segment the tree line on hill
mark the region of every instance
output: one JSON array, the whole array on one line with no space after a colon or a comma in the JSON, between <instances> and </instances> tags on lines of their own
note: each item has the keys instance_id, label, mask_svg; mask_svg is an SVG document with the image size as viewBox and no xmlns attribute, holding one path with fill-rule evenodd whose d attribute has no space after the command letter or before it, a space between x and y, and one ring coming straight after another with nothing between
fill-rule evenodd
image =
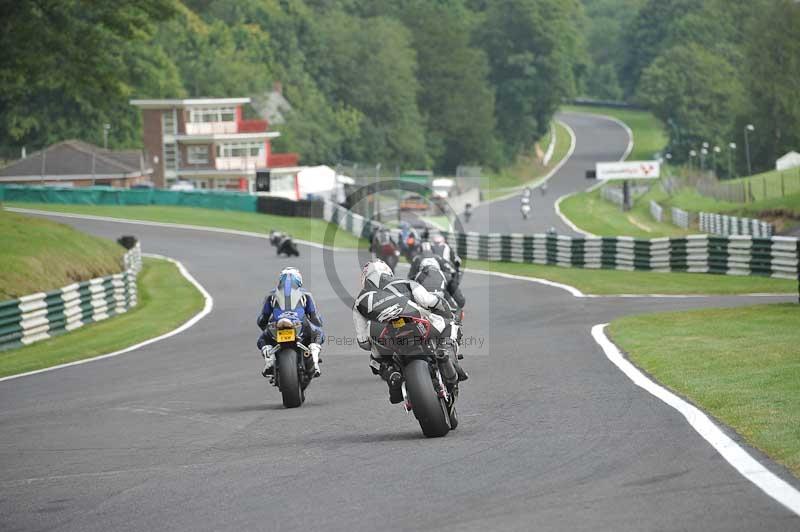
<instances>
[{"instance_id":1,"label":"tree line on hill","mask_svg":"<svg viewBox=\"0 0 800 532\"><path fill-rule=\"evenodd\" d=\"M800 148L800 3L793 0L749 0L743 3L724 0L583 0L588 24L586 33L590 60L585 84L579 91L598 99L623 100L644 105L665 123L670 136L669 151L676 162L687 162L691 150L699 151L704 141L723 150L716 161L722 176L727 173L727 151L731 142L738 144L735 151L739 175L747 172L744 129L751 124L755 129L748 135L754 172L773 168L776 159L788 151Z\"/></svg>"},{"instance_id":2,"label":"tree line on hill","mask_svg":"<svg viewBox=\"0 0 800 532\"><path fill-rule=\"evenodd\" d=\"M279 81L292 108L275 143L276 150L300 152L304 164L362 161L451 172L460 164L501 167L526 150L545 133L560 102L577 95L644 104L667 124L673 160L682 162L704 142L724 148L736 141L739 174L745 170L744 127L754 124L750 140L754 169L768 169L780 154L800 146L800 3L790 0L470 0L123 0L108 3L86 0L0 0L0 158L16 157L23 145L30 151L70 137L103 144L103 124L111 124L110 147L139 147L141 120L129 98L260 96Z\"/></svg>"},{"instance_id":3,"label":"tree line on hill","mask_svg":"<svg viewBox=\"0 0 800 532\"><path fill-rule=\"evenodd\" d=\"M109 146L134 147L141 144L139 112L127 103L132 98L263 96L279 80L292 107L274 148L300 152L303 164L328 163L344 160L453 171L458 164L501 166L532 146L548 129L552 117L563 97L574 96L586 61L581 31L582 8L578 0L255 0L119 0L110 2L83 0L0 0L3 13L0 23L0 147L7 157L25 145L29 151L69 137L103 144L103 123L111 124Z\"/></svg>"}]
</instances>

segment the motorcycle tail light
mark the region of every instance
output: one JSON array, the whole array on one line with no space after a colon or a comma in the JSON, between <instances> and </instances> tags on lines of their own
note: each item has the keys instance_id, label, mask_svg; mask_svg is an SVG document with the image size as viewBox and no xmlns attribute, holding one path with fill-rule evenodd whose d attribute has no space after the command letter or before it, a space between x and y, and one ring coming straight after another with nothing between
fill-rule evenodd
<instances>
[{"instance_id":1,"label":"motorcycle tail light","mask_svg":"<svg viewBox=\"0 0 800 532\"><path fill-rule=\"evenodd\" d=\"M277 328L280 329L290 329L294 328L294 325L291 320L290 320L286 318L282 318L278 320L277 324Z\"/></svg>"}]
</instances>

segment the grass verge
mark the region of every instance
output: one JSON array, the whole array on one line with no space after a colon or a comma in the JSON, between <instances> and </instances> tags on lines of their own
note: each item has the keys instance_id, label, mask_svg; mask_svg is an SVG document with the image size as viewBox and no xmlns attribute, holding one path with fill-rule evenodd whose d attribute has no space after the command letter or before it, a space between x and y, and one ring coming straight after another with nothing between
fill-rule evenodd
<instances>
[{"instance_id":1,"label":"grass verge","mask_svg":"<svg viewBox=\"0 0 800 532\"><path fill-rule=\"evenodd\" d=\"M52 290L73 283L120 272L125 250L115 242L82 233L68 226L51 221L0 210L0 300L12 299L36 292Z\"/></svg>"},{"instance_id":2,"label":"grass verge","mask_svg":"<svg viewBox=\"0 0 800 532\"><path fill-rule=\"evenodd\" d=\"M589 192L583 192L565 198L560 205L561 212L581 229L590 233L600 236L629 236L641 238L652 238L681 236L698 231L687 231L673 225L655 221L649 214L649 199L661 199L659 186L650 191L636 200L632 209L626 212L621 210L618 206L603 199L599 189Z\"/></svg>"},{"instance_id":3,"label":"grass verge","mask_svg":"<svg viewBox=\"0 0 800 532\"><path fill-rule=\"evenodd\" d=\"M146 258L138 280L138 305L126 313L99 322L93 323L71 332L28 346L0 353L0 376L8 376L93 357L118 350L165 333L178 327L200 311L205 304L201 293L186 279L182 276L175 265L165 260Z\"/></svg>"},{"instance_id":4,"label":"grass verge","mask_svg":"<svg viewBox=\"0 0 800 532\"><path fill-rule=\"evenodd\" d=\"M652 160L654 155L664 149L668 142L668 136L662 122L651 113L645 111L600 107L567 105L562 106L561 110L575 112L594 114L613 117L625 123L632 130L634 146L627 160Z\"/></svg>"},{"instance_id":5,"label":"grass verge","mask_svg":"<svg viewBox=\"0 0 800 532\"><path fill-rule=\"evenodd\" d=\"M730 295L755 293L796 294L797 286L796 281L792 280L752 276L747 277L718 275L698 273L666 273L642 271L597 270L533 264L468 260L466 264L467 268L479 269L529 277L537 277L573 286L587 294L604 295L629 294L708 295Z\"/></svg>"},{"instance_id":6,"label":"grass verge","mask_svg":"<svg viewBox=\"0 0 800 532\"><path fill-rule=\"evenodd\" d=\"M286 232L295 238L312 242L322 243L329 224L323 220L298 217L291 217L254 213L173 206L124 206L102 205L53 204L11 202L5 202L7 206L23 208L137 220L206 226L254 232L266 234L272 229ZM337 231L334 244L338 247L356 248L360 240L345 231Z\"/></svg>"},{"instance_id":7,"label":"grass verge","mask_svg":"<svg viewBox=\"0 0 800 532\"><path fill-rule=\"evenodd\" d=\"M718 309L644 315L615 320L610 327L610 334L614 341L625 350L632 361L669 388L682 395L738 433L751 445L761 450L800 477L800 351L796 348L800 342L800 313L796 304L779 304L730 309Z\"/></svg>"},{"instance_id":8,"label":"grass verge","mask_svg":"<svg viewBox=\"0 0 800 532\"><path fill-rule=\"evenodd\" d=\"M774 197L767 199L762 199L749 203L738 203L718 200L701 195L693 188L682 188L671 196L658 187L658 193L653 199L666 206L674 206L688 211L718 213L744 217L757 218L774 223L778 231L795 226L800 222L800 192L795 192L782 197Z\"/></svg>"},{"instance_id":9,"label":"grass verge","mask_svg":"<svg viewBox=\"0 0 800 532\"><path fill-rule=\"evenodd\" d=\"M484 176L481 185L484 201L505 195L525 185L531 185L551 171L568 153L571 142L570 135L565 126L556 120L555 124L556 136L556 143L551 161L548 165L543 165L534 154L527 154L519 156L513 165L495 174ZM548 148L549 133L541 143L543 152Z\"/></svg>"}]
</instances>

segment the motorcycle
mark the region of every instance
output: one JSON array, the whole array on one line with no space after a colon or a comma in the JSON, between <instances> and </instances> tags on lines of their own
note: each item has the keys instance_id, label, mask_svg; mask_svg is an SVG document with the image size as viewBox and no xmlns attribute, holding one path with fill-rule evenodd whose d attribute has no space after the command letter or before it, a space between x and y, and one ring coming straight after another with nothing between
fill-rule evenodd
<instances>
[{"instance_id":1,"label":"motorcycle","mask_svg":"<svg viewBox=\"0 0 800 532\"><path fill-rule=\"evenodd\" d=\"M399 261L400 252L395 243L391 238L374 238L370 250L374 253L376 257L384 261L392 270L394 272Z\"/></svg>"},{"instance_id":2,"label":"motorcycle","mask_svg":"<svg viewBox=\"0 0 800 532\"><path fill-rule=\"evenodd\" d=\"M404 411L413 413L426 437L442 437L458 426L458 415L455 405L458 395L458 385L455 365L449 354L438 351L431 336L431 320L442 320L440 316L428 313L420 317L402 314L380 322L372 322L380 351L389 351L402 376L401 386Z\"/></svg>"},{"instance_id":3,"label":"motorcycle","mask_svg":"<svg viewBox=\"0 0 800 532\"><path fill-rule=\"evenodd\" d=\"M531 211L531 207L529 203L523 203L521 206L521 212L524 220L527 220L530 212Z\"/></svg>"},{"instance_id":4,"label":"motorcycle","mask_svg":"<svg viewBox=\"0 0 800 532\"><path fill-rule=\"evenodd\" d=\"M271 231L269 237L270 242L276 249L277 255L285 254L288 257L296 256L299 257L299 252L297 247L290 235L281 232Z\"/></svg>"},{"instance_id":5,"label":"motorcycle","mask_svg":"<svg viewBox=\"0 0 800 532\"><path fill-rule=\"evenodd\" d=\"M303 323L294 312L285 312L278 321L268 324L270 333L277 343L273 348L275 356L274 369L270 382L281 391L283 405L287 408L295 408L301 406L305 399L305 390L313 378L314 372L314 364L310 349L301 342L303 330Z\"/></svg>"},{"instance_id":6,"label":"motorcycle","mask_svg":"<svg viewBox=\"0 0 800 532\"><path fill-rule=\"evenodd\" d=\"M469 223L470 219L472 215L472 206L469 202L467 205L466 203L465 209L463 213L463 218L464 216L465 223Z\"/></svg>"},{"instance_id":7,"label":"motorcycle","mask_svg":"<svg viewBox=\"0 0 800 532\"><path fill-rule=\"evenodd\" d=\"M395 247L393 244L387 244L382 246L376 254L376 256L385 262L392 270L394 272L399 261L400 252Z\"/></svg>"},{"instance_id":8,"label":"motorcycle","mask_svg":"<svg viewBox=\"0 0 800 532\"><path fill-rule=\"evenodd\" d=\"M420 240L417 236L416 232L410 232L404 239L403 253L407 261L410 263L413 261L414 257L419 254L421 248L421 244Z\"/></svg>"}]
</instances>

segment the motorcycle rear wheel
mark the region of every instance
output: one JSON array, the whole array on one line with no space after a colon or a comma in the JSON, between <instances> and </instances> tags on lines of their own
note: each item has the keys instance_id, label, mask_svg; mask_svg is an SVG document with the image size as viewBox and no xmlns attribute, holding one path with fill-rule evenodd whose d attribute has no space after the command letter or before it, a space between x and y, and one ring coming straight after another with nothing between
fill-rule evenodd
<instances>
[{"instance_id":1,"label":"motorcycle rear wheel","mask_svg":"<svg viewBox=\"0 0 800 532\"><path fill-rule=\"evenodd\" d=\"M295 408L301 406L303 399L303 391L300 385L300 381L298 373L298 354L294 349L286 348L278 352L277 357L277 361L279 376L279 386L282 396L283 405L287 408Z\"/></svg>"},{"instance_id":2,"label":"motorcycle rear wheel","mask_svg":"<svg viewBox=\"0 0 800 532\"><path fill-rule=\"evenodd\" d=\"M406 384L406 388L412 407L415 416L418 420L423 433L427 437L441 437L446 435L450 429L447 414L447 408L443 405L434 388L428 364L425 360L415 359L409 362L404 369Z\"/></svg>"}]
</instances>

